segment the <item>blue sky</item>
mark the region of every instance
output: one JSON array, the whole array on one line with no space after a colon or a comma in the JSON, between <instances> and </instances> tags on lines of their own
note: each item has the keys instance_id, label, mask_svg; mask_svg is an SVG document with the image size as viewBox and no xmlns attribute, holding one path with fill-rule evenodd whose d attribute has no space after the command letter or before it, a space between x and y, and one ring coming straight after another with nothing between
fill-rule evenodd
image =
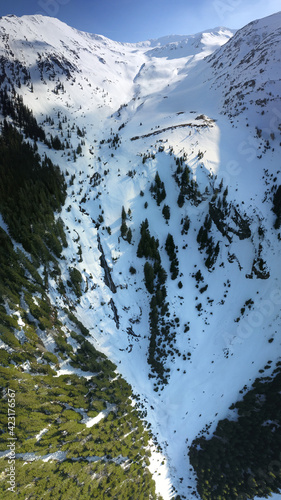
<instances>
[{"instance_id":1,"label":"blue sky","mask_svg":"<svg viewBox=\"0 0 281 500\"><path fill-rule=\"evenodd\" d=\"M0 7L0 15L14 14L20 16L26 14L34 14L39 13L55 17L75 28L93 33L104 35L114 40L128 42L134 42L163 36L171 34L192 34L210 28L221 26L232 28L240 28L254 19L266 16L281 10L280 0L136 0L23 0L10 0Z\"/></svg>"}]
</instances>

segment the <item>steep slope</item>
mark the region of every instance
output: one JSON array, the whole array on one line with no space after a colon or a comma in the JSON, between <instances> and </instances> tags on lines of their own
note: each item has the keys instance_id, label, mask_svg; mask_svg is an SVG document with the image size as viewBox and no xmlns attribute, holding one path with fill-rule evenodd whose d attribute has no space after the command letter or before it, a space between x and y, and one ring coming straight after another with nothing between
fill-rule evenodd
<instances>
[{"instance_id":1,"label":"steep slope","mask_svg":"<svg viewBox=\"0 0 281 500\"><path fill-rule=\"evenodd\" d=\"M119 371L132 386L137 400L165 458L154 453L151 467L158 491L166 500L177 494L184 499L196 494L196 474L190 465L189 450L193 450L192 465L198 468L192 443L201 434L212 437L220 420L236 418L228 408L246 393L263 372L270 377L280 359L280 265L280 172L279 157L281 122L279 118L280 80L279 58L281 14L257 21L234 34L223 28L188 37L172 37L133 45L113 42L103 37L78 32L54 19L38 16L1 19L1 45L2 89L7 88L8 97L18 92L44 128L45 139L38 140L38 151L42 157L46 153L64 174L67 182L67 198L59 216L64 224L67 242L57 259L60 272L48 274L47 296L59 312L69 306L89 331L95 347L117 364ZM198 483L202 498L216 498L214 491L206 492ZM249 498L269 492L265 489L252 489ZM7 105L3 112L9 121L13 119ZM278 491L278 480L270 491ZM229 491L222 498L233 498ZM243 494L249 494L246 483ZM269 461L278 460L274 454Z\"/></svg>"},{"instance_id":2,"label":"steep slope","mask_svg":"<svg viewBox=\"0 0 281 500\"><path fill-rule=\"evenodd\" d=\"M265 129L264 138L269 139L271 134L278 133L278 125L280 121L280 69L278 52L277 48L280 42L280 21L281 13L259 21L255 21L239 31L229 44L210 58L215 77L214 87L223 87L223 102L222 107L227 116L234 118L241 115L250 125L255 126L258 120L260 129Z\"/></svg>"},{"instance_id":3,"label":"steep slope","mask_svg":"<svg viewBox=\"0 0 281 500\"><path fill-rule=\"evenodd\" d=\"M66 186L63 175L45 154L41 160L37 152L37 138L45 135L33 116L16 96L14 103L5 93L1 97L1 112L9 111L14 125L4 120L0 142L1 199L0 206L2 212L0 234L0 365L1 394L0 416L2 432L0 460L1 473L0 488L3 496L13 498L16 493L19 498L79 498L98 497L109 488L108 498L125 497L158 498L152 478L148 469L151 444L150 436L140 420L140 414L133 406L131 388L116 371L116 367L88 341L89 332L75 315L68 299L60 310L49 300L49 281L56 280L59 294L64 295L66 291L61 275L59 261L63 247L68 247L62 219L53 211L60 212L66 196ZM67 285L72 296L81 297L81 275L77 269L69 267ZM16 129L19 124L28 138L33 140L31 145Z\"/></svg>"}]
</instances>

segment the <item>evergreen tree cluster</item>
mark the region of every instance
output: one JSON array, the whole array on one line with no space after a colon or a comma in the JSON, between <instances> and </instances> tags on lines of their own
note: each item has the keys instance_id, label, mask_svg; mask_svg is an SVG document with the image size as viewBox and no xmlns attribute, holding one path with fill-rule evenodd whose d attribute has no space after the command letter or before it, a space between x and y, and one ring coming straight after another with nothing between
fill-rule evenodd
<instances>
[{"instance_id":1,"label":"evergreen tree cluster","mask_svg":"<svg viewBox=\"0 0 281 500\"><path fill-rule=\"evenodd\" d=\"M170 218L170 208L169 206L165 204L163 207L162 212L163 215L166 221L168 221Z\"/></svg>"},{"instance_id":2,"label":"evergreen tree cluster","mask_svg":"<svg viewBox=\"0 0 281 500\"><path fill-rule=\"evenodd\" d=\"M36 141L38 140L43 141L45 140L45 133L43 129L38 125L36 120L33 115L31 110L23 104L23 98L15 93L15 91L12 92L13 98L10 98L6 87L0 90L0 109L4 117L5 118L10 117L15 125L19 127L25 134L27 138L28 137Z\"/></svg>"},{"instance_id":3,"label":"evergreen tree cluster","mask_svg":"<svg viewBox=\"0 0 281 500\"><path fill-rule=\"evenodd\" d=\"M142 162L144 164L145 164L147 159L151 159L149 158L155 159L155 154L150 152L147 152L149 153L143 155ZM130 140L136 140L134 139L136 138L132 139ZM135 137L138 138L140 137Z\"/></svg>"},{"instance_id":4,"label":"evergreen tree cluster","mask_svg":"<svg viewBox=\"0 0 281 500\"><path fill-rule=\"evenodd\" d=\"M14 239L22 244L25 250L45 262L50 259L50 252L59 257L62 250L62 245L66 246L66 241L61 220L56 222L54 218L54 211L59 210L64 202L66 194L66 187L63 176L58 167L53 165L50 159L46 157L41 161L39 156L30 144L24 142L21 134L11 125L4 120L2 127L2 133L0 137L0 209Z\"/></svg>"},{"instance_id":5,"label":"evergreen tree cluster","mask_svg":"<svg viewBox=\"0 0 281 500\"><path fill-rule=\"evenodd\" d=\"M197 237L197 241L199 245L199 250L202 251L205 249L207 256L205 260L205 264L208 269L212 268L216 261L219 253L219 241L215 246L212 236L209 236L209 232L211 228L212 222L211 217L207 214L203 224L200 228Z\"/></svg>"},{"instance_id":6,"label":"evergreen tree cluster","mask_svg":"<svg viewBox=\"0 0 281 500\"><path fill-rule=\"evenodd\" d=\"M253 499L257 497L267 497L272 493L280 493L281 487L281 370L281 362L278 362L272 376L256 380L252 389L244 396L243 400L235 404L230 408L238 411L238 420L223 420L219 422L213 437L209 439L203 436L196 439L192 444L189 454L191 463L197 474L197 487L199 495L205 500L240 500Z\"/></svg>"},{"instance_id":7,"label":"evergreen tree cluster","mask_svg":"<svg viewBox=\"0 0 281 500\"><path fill-rule=\"evenodd\" d=\"M59 135L53 136L51 133L50 135L50 139L48 139L46 138L44 142L50 148L48 149L53 149L58 151L64 149L64 144L63 144L58 136Z\"/></svg>"},{"instance_id":8,"label":"evergreen tree cluster","mask_svg":"<svg viewBox=\"0 0 281 500\"><path fill-rule=\"evenodd\" d=\"M182 218L181 222L182 226L181 234L183 235L187 235L190 227L190 220L188 216L184 216L186 217Z\"/></svg>"},{"instance_id":9,"label":"evergreen tree cluster","mask_svg":"<svg viewBox=\"0 0 281 500\"><path fill-rule=\"evenodd\" d=\"M161 258L158 249L159 245L159 241L150 234L147 218L141 225L141 237L137 253L138 258L144 257L148 259L144 265L144 275L145 285L149 293L151 294L149 319L150 327L150 337L148 357L148 362L152 368L152 373L156 375L162 383L166 384L169 370L165 366L165 361L168 355L173 353L173 343L175 339L175 333L171 331L171 325L165 318L168 313L168 304L166 300L167 293L165 285L167 275L161 263Z\"/></svg>"},{"instance_id":10,"label":"evergreen tree cluster","mask_svg":"<svg viewBox=\"0 0 281 500\"><path fill-rule=\"evenodd\" d=\"M169 257L170 263L171 261L170 268L171 275L172 281L176 279L179 273L179 262L176 253L176 248L173 237L170 233L167 236L165 246L166 251Z\"/></svg>"},{"instance_id":11,"label":"evergreen tree cluster","mask_svg":"<svg viewBox=\"0 0 281 500\"><path fill-rule=\"evenodd\" d=\"M13 59L9 59L9 58L2 55L0 57L0 63L1 67L0 72L0 84L7 83L11 85L15 84L20 88L22 84L26 85L31 87L31 76L29 71L19 60L15 58L13 53ZM2 40L4 41L5 36L9 36L4 34Z\"/></svg>"},{"instance_id":12,"label":"evergreen tree cluster","mask_svg":"<svg viewBox=\"0 0 281 500\"><path fill-rule=\"evenodd\" d=\"M27 291L31 293L38 291L37 286L44 284L34 265L33 261L30 261L21 251L14 252L12 243L10 238L4 230L0 227L0 304L9 303L20 304L21 291L24 284L27 288ZM0 314L1 322L6 325L6 322ZM27 281L27 276L29 276L29 281Z\"/></svg>"},{"instance_id":13,"label":"evergreen tree cluster","mask_svg":"<svg viewBox=\"0 0 281 500\"><path fill-rule=\"evenodd\" d=\"M276 221L275 219L274 227L275 229L279 229L281 225L281 186L279 186L276 191L273 197L273 211L276 216Z\"/></svg>"},{"instance_id":14,"label":"evergreen tree cluster","mask_svg":"<svg viewBox=\"0 0 281 500\"><path fill-rule=\"evenodd\" d=\"M159 247L159 240L150 235L148 220L146 218L141 224L140 232L141 236L138 246L137 253L137 257L141 258L143 257L152 259L156 261L160 261L160 257L158 249Z\"/></svg>"},{"instance_id":15,"label":"evergreen tree cluster","mask_svg":"<svg viewBox=\"0 0 281 500\"><path fill-rule=\"evenodd\" d=\"M152 373L156 374L161 383L166 384L168 383L168 375L170 370L165 367L165 362L169 354L173 354L173 343L175 339L175 333L171 331L171 325L165 318L168 312L168 304L166 301L167 294L165 284L166 278L166 274L160 262L155 262L153 268L154 279L150 292L152 295L150 302L150 311L149 315L150 329L150 339L148 357L148 362L152 368Z\"/></svg>"},{"instance_id":16,"label":"evergreen tree cluster","mask_svg":"<svg viewBox=\"0 0 281 500\"><path fill-rule=\"evenodd\" d=\"M54 87L53 92L55 95L64 94L66 92L64 87L63 82L62 84L59 80L57 84L56 82L55 89Z\"/></svg>"},{"instance_id":17,"label":"evergreen tree cluster","mask_svg":"<svg viewBox=\"0 0 281 500\"><path fill-rule=\"evenodd\" d=\"M124 206L122 206L121 219L121 225L120 227L121 237L125 240L129 242L127 243L131 243L132 237L132 231L130 227L129 229L126 222L127 218L127 214L125 210Z\"/></svg>"},{"instance_id":18,"label":"evergreen tree cluster","mask_svg":"<svg viewBox=\"0 0 281 500\"><path fill-rule=\"evenodd\" d=\"M67 283L73 290L77 297L77 298L81 297L82 293L81 287L82 281L83 281L82 276L79 270L75 268L69 268L69 273L70 279Z\"/></svg>"},{"instance_id":19,"label":"evergreen tree cluster","mask_svg":"<svg viewBox=\"0 0 281 500\"><path fill-rule=\"evenodd\" d=\"M223 181L222 179L218 187L213 187L213 192L211 200L209 204L209 214L212 220L221 234L227 238L230 243L232 240L232 234L236 234L239 238L241 240L252 237L251 236L250 222L246 214L242 215L237 207L227 201L228 191L228 186L223 190ZM234 224L230 225L232 220Z\"/></svg>"},{"instance_id":20,"label":"evergreen tree cluster","mask_svg":"<svg viewBox=\"0 0 281 500\"><path fill-rule=\"evenodd\" d=\"M146 263L144 265L144 271L145 285L147 289L150 294L153 294L154 290L154 279L155 277L154 268L147 260Z\"/></svg>"},{"instance_id":21,"label":"evergreen tree cluster","mask_svg":"<svg viewBox=\"0 0 281 500\"><path fill-rule=\"evenodd\" d=\"M213 188L213 194L211 199L211 203L216 203L216 207L220 210L225 217L229 212L229 206L227 201L228 191L228 187L226 187L224 191L222 197L221 195L223 187L223 180L221 180L219 186L220 187L217 187Z\"/></svg>"},{"instance_id":22,"label":"evergreen tree cluster","mask_svg":"<svg viewBox=\"0 0 281 500\"><path fill-rule=\"evenodd\" d=\"M166 198L166 192L164 184L161 180L158 172L156 172L154 183L151 184L150 190L154 199L156 200L158 206L160 205L162 201Z\"/></svg>"},{"instance_id":23,"label":"evergreen tree cluster","mask_svg":"<svg viewBox=\"0 0 281 500\"><path fill-rule=\"evenodd\" d=\"M228 223L226 219L230 215L231 209L231 204L228 204L227 200L228 190L227 186L224 191L222 197L221 195L223 187L223 181L222 179L218 187L213 187L213 192L209 206L209 214L212 220L216 226L223 236L227 237L228 240L231 241L231 237L229 234L230 231L234 233L239 234L235 228L230 228ZM239 227L239 215L237 211L237 215L235 218L235 222Z\"/></svg>"},{"instance_id":24,"label":"evergreen tree cluster","mask_svg":"<svg viewBox=\"0 0 281 500\"><path fill-rule=\"evenodd\" d=\"M202 200L202 196L199 189L197 182L192 178L192 174L190 169L186 164L184 167L184 161L183 157L176 159L177 168L174 176L179 187L180 191L177 202L180 209L184 205L185 199L191 200L197 206Z\"/></svg>"},{"instance_id":25,"label":"evergreen tree cluster","mask_svg":"<svg viewBox=\"0 0 281 500\"><path fill-rule=\"evenodd\" d=\"M118 134L118 132L112 139L110 142L111 142L111 146L116 149L120 146L121 142L121 140Z\"/></svg>"}]
</instances>

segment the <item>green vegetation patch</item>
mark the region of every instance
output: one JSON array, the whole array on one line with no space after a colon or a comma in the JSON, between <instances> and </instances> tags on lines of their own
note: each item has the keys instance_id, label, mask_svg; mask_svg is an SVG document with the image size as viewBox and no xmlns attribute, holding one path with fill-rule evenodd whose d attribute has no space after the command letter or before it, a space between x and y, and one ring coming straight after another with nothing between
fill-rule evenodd
<instances>
[{"instance_id":1,"label":"green vegetation patch","mask_svg":"<svg viewBox=\"0 0 281 500\"><path fill-rule=\"evenodd\" d=\"M55 222L54 211L59 210L64 202L66 195L66 187L64 178L58 167L54 165L47 156L41 161L40 157L36 152L36 148L23 141L23 137L16 128L4 121L0 138L0 209L9 228L12 237L17 241L21 242L25 250L39 259L46 262L50 257L50 252L59 257L62 250L62 246L65 242L61 219Z\"/></svg>"},{"instance_id":2,"label":"green vegetation patch","mask_svg":"<svg viewBox=\"0 0 281 500\"><path fill-rule=\"evenodd\" d=\"M240 500L253 499L257 497L266 497L272 493L279 493L281 488L281 368L277 367L272 378L268 377L256 380L252 389L244 396L243 400L230 407L238 412L238 421L221 420L212 438L207 440L205 436L198 438L193 442L189 453L191 463L197 474L197 490L203 500L213 500L215 491L215 498L219 500Z\"/></svg>"}]
</instances>

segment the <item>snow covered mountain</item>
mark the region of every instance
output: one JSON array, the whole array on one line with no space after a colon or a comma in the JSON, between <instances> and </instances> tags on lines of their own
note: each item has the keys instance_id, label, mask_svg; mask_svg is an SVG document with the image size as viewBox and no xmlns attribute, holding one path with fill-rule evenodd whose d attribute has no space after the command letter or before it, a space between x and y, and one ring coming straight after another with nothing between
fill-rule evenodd
<instances>
[{"instance_id":1,"label":"snow covered mountain","mask_svg":"<svg viewBox=\"0 0 281 500\"><path fill-rule=\"evenodd\" d=\"M41 16L5 17L0 19L0 87L13 102L18 94L44 131L46 139L37 141L38 152L59 166L67 181L67 196L61 212L55 216L63 221L67 242L58 261L59 273L49 273L46 284L47 295L59 313L70 307L89 331L94 346L116 364L120 373L131 386L159 447L152 455L150 469L156 482L156 490L165 499L198 497L194 460L190 454L194 440L201 434L212 437L220 420L237 420L237 414L229 407L241 400L260 375L271 377L281 359L280 219L281 71L280 66L281 12L251 23L237 32L221 27L191 36L174 36L132 44L114 42L102 36L79 32L55 19ZM80 272L79 293L71 287L71 273L74 268ZM219 499L217 493L204 491L202 498ZM59 366L59 374L70 373L66 361ZM2 107L2 115L12 124L13 116ZM271 489L279 499L280 481ZM0 225L8 233L4 212ZM233 498L231 492L220 498Z\"/></svg>"}]
</instances>

